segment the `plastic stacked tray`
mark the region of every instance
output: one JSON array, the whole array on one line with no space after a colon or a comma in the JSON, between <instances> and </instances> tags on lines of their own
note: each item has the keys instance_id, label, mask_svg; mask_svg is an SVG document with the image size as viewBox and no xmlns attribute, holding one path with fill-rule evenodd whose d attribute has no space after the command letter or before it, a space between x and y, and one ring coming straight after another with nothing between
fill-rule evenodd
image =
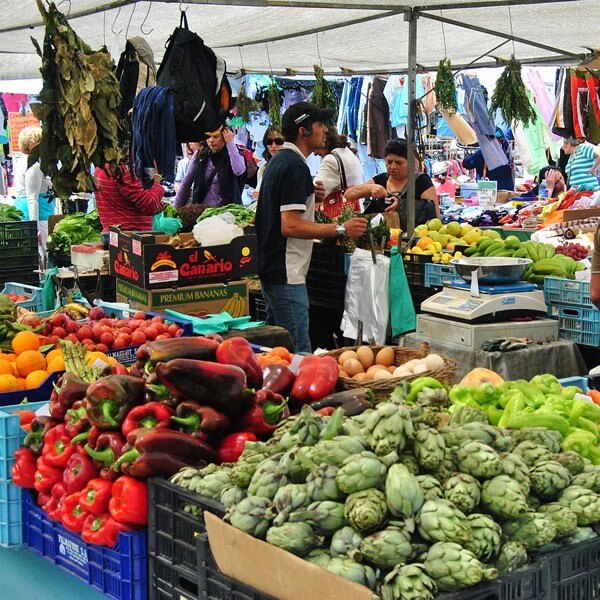
<instances>
[{"instance_id":1,"label":"plastic stacked tray","mask_svg":"<svg viewBox=\"0 0 600 600\"><path fill-rule=\"evenodd\" d=\"M33 221L0 222L0 286L9 282L18 281L22 283L34 285L39 282L39 277L34 271L39 265L37 234L37 223Z\"/></svg>"},{"instance_id":2,"label":"plastic stacked tray","mask_svg":"<svg viewBox=\"0 0 600 600\"><path fill-rule=\"evenodd\" d=\"M21 410L31 410L35 411L43 406L46 402L39 402L8 406L0 408L0 546L8 547L22 544L22 492L20 488L12 483L12 467L14 463L14 452L21 446L26 434L20 426L20 418L15 412Z\"/></svg>"},{"instance_id":3,"label":"plastic stacked tray","mask_svg":"<svg viewBox=\"0 0 600 600\"><path fill-rule=\"evenodd\" d=\"M425 263L425 279L424 283L425 287L441 287L445 285L449 285L456 280L463 280L458 274L454 265L450 264L434 263ZM405 269L407 265L405 262Z\"/></svg>"},{"instance_id":4,"label":"plastic stacked tray","mask_svg":"<svg viewBox=\"0 0 600 600\"><path fill-rule=\"evenodd\" d=\"M23 543L36 554L46 558L58 566L114 600L146 600L148 579L147 550L147 532L143 530L129 533L120 533L115 548L86 544L78 534L69 531L60 524L51 520L36 504L32 494L29 490L24 490L22 506L23 512Z\"/></svg>"},{"instance_id":5,"label":"plastic stacked tray","mask_svg":"<svg viewBox=\"0 0 600 600\"><path fill-rule=\"evenodd\" d=\"M28 300L17 302L16 305L37 313L43 311L43 300L42 293L43 291L41 287L33 286L12 282L7 282L4 286L4 288L1 293L6 294L13 294L27 296Z\"/></svg>"}]
</instances>

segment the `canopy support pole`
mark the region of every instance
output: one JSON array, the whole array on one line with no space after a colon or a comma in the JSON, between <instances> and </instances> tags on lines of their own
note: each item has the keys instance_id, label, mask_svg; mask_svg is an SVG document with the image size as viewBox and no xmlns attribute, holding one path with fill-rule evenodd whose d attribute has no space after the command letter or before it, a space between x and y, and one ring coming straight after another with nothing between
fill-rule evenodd
<instances>
[{"instance_id":1,"label":"canopy support pole","mask_svg":"<svg viewBox=\"0 0 600 600\"><path fill-rule=\"evenodd\" d=\"M405 19L408 23L409 28L408 35L408 68L407 77L408 81L407 140L408 152L407 156L408 160L408 176L406 197L407 215L407 223L400 223L401 229L407 232L409 238L413 235L415 224L415 210L416 204L415 199L416 155L414 147L414 138L415 134L414 125L416 121L416 85L417 63L417 20L420 14L412 10L405 13Z\"/></svg>"}]
</instances>

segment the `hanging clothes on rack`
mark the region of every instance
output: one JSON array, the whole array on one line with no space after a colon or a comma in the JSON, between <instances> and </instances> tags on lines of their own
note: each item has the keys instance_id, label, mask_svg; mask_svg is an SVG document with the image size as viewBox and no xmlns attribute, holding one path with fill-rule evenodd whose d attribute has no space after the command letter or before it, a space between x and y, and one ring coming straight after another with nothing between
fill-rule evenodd
<instances>
[{"instance_id":1,"label":"hanging clothes on rack","mask_svg":"<svg viewBox=\"0 0 600 600\"><path fill-rule=\"evenodd\" d=\"M345 79L344 82L338 106L337 129L340 134L346 134L347 132L348 103L350 95L351 83L349 79Z\"/></svg>"},{"instance_id":2,"label":"hanging clothes on rack","mask_svg":"<svg viewBox=\"0 0 600 600\"><path fill-rule=\"evenodd\" d=\"M545 124L549 126L552 122L552 118L555 106L555 100L551 95L541 76L539 71L533 68L526 68L525 74L534 96L542 118ZM560 140L559 135L551 134L555 140Z\"/></svg>"},{"instance_id":3,"label":"hanging clothes on rack","mask_svg":"<svg viewBox=\"0 0 600 600\"><path fill-rule=\"evenodd\" d=\"M571 98L571 90L570 73L568 69L562 68L559 72L558 76L556 100L551 124L553 133L563 138L575 137L575 131L573 125L573 110Z\"/></svg>"},{"instance_id":4,"label":"hanging clothes on rack","mask_svg":"<svg viewBox=\"0 0 600 600\"><path fill-rule=\"evenodd\" d=\"M367 148L368 156L375 158L383 159L385 146L390 137L390 119L389 104L383 92L387 81L379 77L375 77L372 82L367 105Z\"/></svg>"},{"instance_id":5,"label":"hanging clothes on rack","mask_svg":"<svg viewBox=\"0 0 600 600\"><path fill-rule=\"evenodd\" d=\"M547 127L543 120L540 110L531 92L528 92L529 100L536 116L535 121L525 126L519 121L513 129L515 141L519 149L522 164L530 174L537 175L541 169L549 165L547 156L548 142L550 142Z\"/></svg>"}]
</instances>

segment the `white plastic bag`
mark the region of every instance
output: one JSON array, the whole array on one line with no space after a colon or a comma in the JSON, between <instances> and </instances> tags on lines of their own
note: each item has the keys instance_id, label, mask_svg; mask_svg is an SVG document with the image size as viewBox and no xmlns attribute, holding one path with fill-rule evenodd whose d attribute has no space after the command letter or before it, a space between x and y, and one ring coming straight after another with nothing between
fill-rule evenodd
<instances>
[{"instance_id":1,"label":"white plastic bag","mask_svg":"<svg viewBox=\"0 0 600 600\"><path fill-rule=\"evenodd\" d=\"M376 255L376 265L373 261L371 252L363 249L356 249L351 258L345 293L345 305L341 325L344 336L351 339L357 339L358 320L363 322L363 339L370 344L373 339L375 344L380 345L385 344L387 333L389 317L389 276L390 258L382 255Z\"/></svg>"},{"instance_id":2,"label":"white plastic bag","mask_svg":"<svg viewBox=\"0 0 600 600\"><path fill-rule=\"evenodd\" d=\"M243 229L236 225L225 221L218 216L206 218L195 225L192 231L194 237L199 244L203 246L209 246L224 245L230 243L232 239L243 235Z\"/></svg>"}]
</instances>

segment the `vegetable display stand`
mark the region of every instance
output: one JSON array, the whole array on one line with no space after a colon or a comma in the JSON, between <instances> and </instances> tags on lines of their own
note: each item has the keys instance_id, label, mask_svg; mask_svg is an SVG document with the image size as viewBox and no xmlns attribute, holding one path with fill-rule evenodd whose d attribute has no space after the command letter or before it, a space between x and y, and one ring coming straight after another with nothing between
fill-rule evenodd
<instances>
[{"instance_id":1,"label":"vegetable display stand","mask_svg":"<svg viewBox=\"0 0 600 600\"><path fill-rule=\"evenodd\" d=\"M36 504L30 492L26 489L23 493L23 542L33 553L44 557L63 569L109 597L118 600L145 600L147 596L147 534L144 530L128 533L120 533L117 544L113 549L84 543L80 536L67 530L61 525L50 520L47 516Z\"/></svg>"}]
</instances>

